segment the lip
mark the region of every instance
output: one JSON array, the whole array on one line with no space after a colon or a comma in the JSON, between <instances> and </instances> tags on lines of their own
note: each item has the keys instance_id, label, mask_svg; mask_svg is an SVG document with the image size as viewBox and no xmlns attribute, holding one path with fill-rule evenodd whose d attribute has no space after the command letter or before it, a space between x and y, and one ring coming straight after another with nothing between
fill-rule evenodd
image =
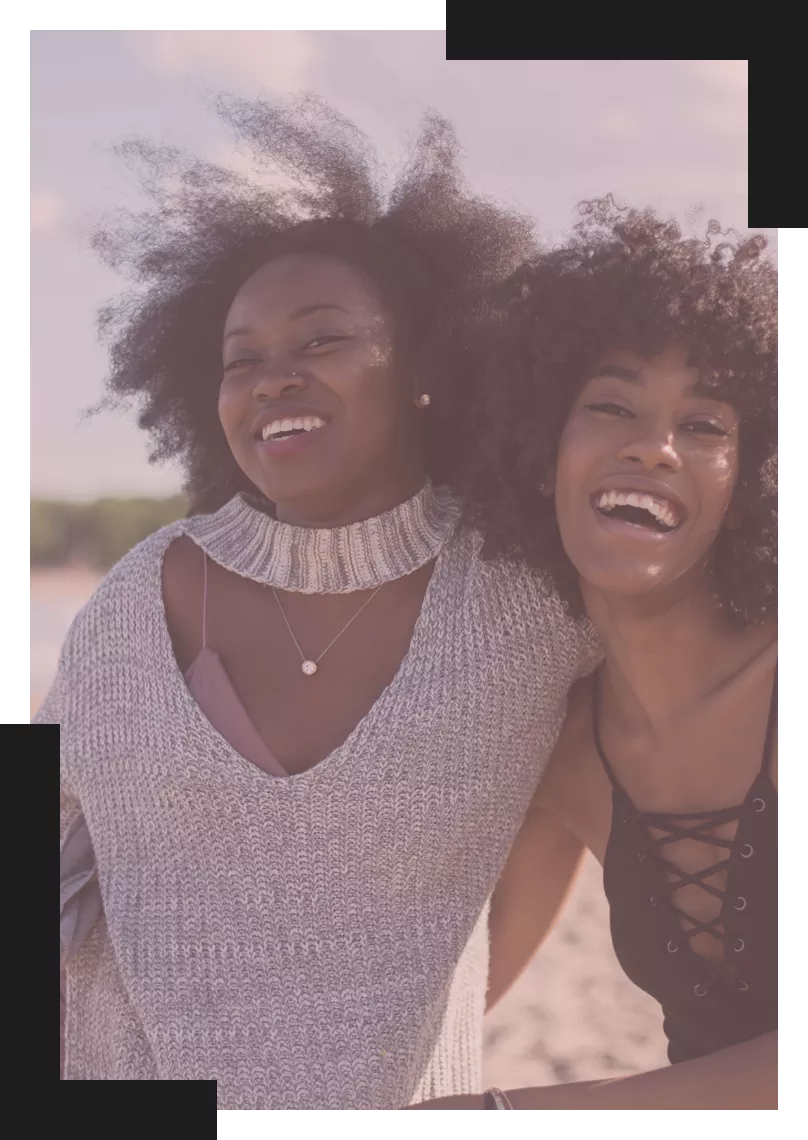
<instances>
[{"instance_id":1,"label":"lip","mask_svg":"<svg viewBox=\"0 0 808 1140\"><path fill-rule=\"evenodd\" d=\"M612 534L647 541L658 542L668 540L680 532L688 516L688 510L680 496L665 484L658 481L635 476L627 477L604 480L590 496L590 505L599 525ZM599 511L595 504L598 497L607 491L620 491L629 493L646 494L671 503L675 508L679 522L672 531L657 531L606 516Z\"/></svg>"},{"instance_id":2,"label":"lip","mask_svg":"<svg viewBox=\"0 0 808 1140\"><path fill-rule=\"evenodd\" d=\"M262 412L260 416L254 421L251 434L256 441L263 442L260 437L264 427L278 419L288 418L293 419L309 416L316 416L325 421L327 426L330 421L331 417L320 410L309 406L287 404L289 405L277 405Z\"/></svg>"},{"instance_id":3,"label":"lip","mask_svg":"<svg viewBox=\"0 0 808 1140\"><path fill-rule=\"evenodd\" d=\"M678 534L679 528L667 532L655 530L603 515L593 504L591 508L597 525L612 535L630 540L657 543L669 541Z\"/></svg>"},{"instance_id":4,"label":"lip","mask_svg":"<svg viewBox=\"0 0 808 1140\"><path fill-rule=\"evenodd\" d=\"M636 476L624 476L606 480L598 485L590 497L590 501L594 502L595 498L606 492L612 491L635 492L639 494L647 494L667 501L674 505L679 521L676 530L680 529L688 517L688 509L679 494L664 483L657 481Z\"/></svg>"},{"instance_id":5,"label":"lip","mask_svg":"<svg viewBox=\"0 0 808 1140\"><path fill-rule=\"evenodd\" d=\"M328 429L332 417L308 405L277 405L265 411L255 421L252 432L253 443L262 451L274 455L294 454L311 446L320 435ZM291 419L302 418L308 416L316 416L324 421L325 427L284 439L262 440L261 434L265 426L279 419Z\"/></svg>"}]
</instances>

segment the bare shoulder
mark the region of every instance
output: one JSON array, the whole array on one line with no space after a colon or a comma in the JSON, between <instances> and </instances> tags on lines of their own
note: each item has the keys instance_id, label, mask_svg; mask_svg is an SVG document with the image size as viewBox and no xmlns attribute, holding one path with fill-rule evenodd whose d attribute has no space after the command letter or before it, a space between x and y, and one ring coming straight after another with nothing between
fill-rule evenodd
<instances>
[{"instance_id":1,"label":"bare shoulder","mask_svg":"<svg viewBox=\"0 0 808 1140\"><path fill-rule=\"evenodd\" d=\"M201 648L201 624L203 600L203 586L204 554L200 547L185 535L180 535L166 548L162 571L162 585L166 622L171 635L179 665L186 669Z\"/></svg>"},{"instance_id":2,"label":"bare shoulder","mask_svg":"<svg viewBox=\"0 0 808 1140\"><path fill-rule=\"evenodd\" d=\"M546 806L552 806L559 809L573 798L583 772L590 762L593 677L589 675L581 679L572 686L569 693L566 717L558 740L539 785L539 796Z\"/></svg>"},{"instance_id":3,"label":"bare shoulder","mask_svg":"<svg viewBox=\"0 0 808 1140\"><path fill-rule=\"evenodd\" d=\"M592 706L594 679L593 675L582 679L570 690L567 717L545 773L539 783L537 793L545 810L560 819L568 830L602 862L610 829L613 794L612 784L596 751L592 726Z\"/></svg>"},{"instance_id":4,"label":"bare shoulder","mask_svg":"<svg viewBox=\"0 0 808 1140\"><path fill-rule=\"evenodd\" d=\"M200 579L203 566L203 550L187 535L181 534L173 540L166 549L163 561L163 581L164 589L175 589L179 586L187 587L189 580L195 576Z\"/></svg>"}]
</instances>

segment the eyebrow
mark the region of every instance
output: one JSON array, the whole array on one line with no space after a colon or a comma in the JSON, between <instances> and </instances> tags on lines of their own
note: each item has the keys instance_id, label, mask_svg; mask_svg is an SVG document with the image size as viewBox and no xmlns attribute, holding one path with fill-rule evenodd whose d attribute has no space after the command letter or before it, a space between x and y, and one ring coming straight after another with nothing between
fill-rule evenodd
<instances>
[{"instance_id":1,"label":"eyebrow","mask_svg":"<svg viewBox=\"0 0 808 1140\"><path fill-rule=\"evenodd\" d=\"M599 367L587 374L586 379L589 380L597 378L606 377L613 378L635 384L643 384L644 381L641 373L635 370L620 366L607 364Z\"/></svg>"},{"instance_id":2,"label":"eyebrow","mask_svg":"<svg viewBox=\"0 0 808 1140\"><path fill-rule=\"evenodd\" d=\"M315 312L326 310L339 311L347 314L346 309L339 305L331 303L315 303L301 308L290 314L288 320L298 320ZM229 331L224 335L224 341L239 335L247 335L255 331L247 327L240 327Z\"/></svg>"},{"instance_id":3,"label":"eyebrow","mask_svg":"<svg viewBox=\"0 0 808 1140\"><path fill-rule=\"evenodd\" d=\"M644 387L645 381L642 373L636 370L616 365L606 364L595 369L586 376L584 383L596 378L612 378ZM688 390L688 394L715 402L732 406L724 396L710 389L704 380L700 377Z\"/></svg>"}]
</instances>

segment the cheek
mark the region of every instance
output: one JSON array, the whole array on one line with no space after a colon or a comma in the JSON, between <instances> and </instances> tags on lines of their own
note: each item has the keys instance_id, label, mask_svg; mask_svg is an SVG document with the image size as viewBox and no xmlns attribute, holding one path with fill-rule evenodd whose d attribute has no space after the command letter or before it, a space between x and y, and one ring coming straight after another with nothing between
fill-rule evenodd
<instances>
[{"instance_id":1,"label":"cheek","mask_svg":"<svg viewBox=\"0 0 808 1140\"><path fill-rule=\"evenodd\" d=\"M737 448L733 447L713 454L705 458L701 465L700 478L702 489L702 502L716 529L719 529L730 506L737 482L738 468Z\"/></svg>"},{"instance_id":2,"label":"cheek","mask_svg":"<svg viewBox=\"0 0 808 1140\"><path fill-rule=\"evenodd\" d=\"M373 341L360 341L339 352L312 362L312 372L320 382L331 388L346 403L358 394L372 393L392 370L392 349L387 342Z\"/></svg>"},{"instance_id":3,"label":"cheek","mask_svg":"<svg viewBox=\"0 0 808 1140\"><path fill-rule=\"evenodd\" d=\"M386 370L381 370L373 376L356 393L356 397L348 416L357 448L383 454L395 446L397 440L407 437L410 419L405 401L399 386Z\"/></svg>"},{"instance_id":4,"label":"cheek","mask_svg":"<svg viewBox=\"0 0 808 1140\"><path fill-rule=\"evenodd\" d=\"M362 348L366 364L369 368L392 368L392 358L393 354L392 339L387 322L380 314L369 319L366 331L366 335L363 339Z\"/></svg>"},{"instance_id":5,"label":"cheek","mask_svg":"<svg viewBox=\"0 0 808 1140\"><path fill-rule=\"evenodd\" d=\"M573 419L567 424L560 439L555 471L555 495L559 510L563 509L563 505L577 497L586 483L587 473L597 461L600 453L592 434L584 425Z\"/></svg>"},{"instance_id":6,"label":"cheek","mask_svg":"<svg viewBox=\"0 0 808 1140\"><path fill-rule=\"evenodd\" d=\"M343 405L347 419L353 423L365 425L366 429L388 434L384 424L391 423L399 418L402 405L402 388L394 374L390 355L381 349L369 348L360 359L355 359L336 375L331 376L330 385Z\"/></svg>"},{"instance_id":7,"label":"cheek","mask_svg":"<svg viewBox=\"0 0 808 1140\"><path fill-rule=\"evenodd\" d=\"M367 347L365 354L365 366L373 370L384 370L391 371L393 366L393 351L392 344L387 340L372 341Z\"/></svg>"},{"instance_id":8,"label":"cheek","mask_svg":"<svg viewBox=\"0 0 808 1140\"><path fill-rule=\"evenodd\" d=\"M230 439L235 438L249 411L251 404L251 389L249 385L227 378L220 385L218 396L218 417L225 435Z\"/></svg>"}]
</instances>

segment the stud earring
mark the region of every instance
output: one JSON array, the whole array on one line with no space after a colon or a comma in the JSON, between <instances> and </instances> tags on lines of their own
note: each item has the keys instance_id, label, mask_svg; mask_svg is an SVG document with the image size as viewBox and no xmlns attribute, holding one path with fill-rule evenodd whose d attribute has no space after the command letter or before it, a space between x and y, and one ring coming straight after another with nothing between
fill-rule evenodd
<instances>
[{"instance_id":1,"label":"stud earring","mask_svg":"<svg viewBox=\"0 0 808 1140\"><path fill-rule=\"evenodd\" d=\"M418 400L418 404L422 407L426 407L430 406L431 402L431 396L427 393L425 393L420 396Z\"/></svg>"}]
</instances>

